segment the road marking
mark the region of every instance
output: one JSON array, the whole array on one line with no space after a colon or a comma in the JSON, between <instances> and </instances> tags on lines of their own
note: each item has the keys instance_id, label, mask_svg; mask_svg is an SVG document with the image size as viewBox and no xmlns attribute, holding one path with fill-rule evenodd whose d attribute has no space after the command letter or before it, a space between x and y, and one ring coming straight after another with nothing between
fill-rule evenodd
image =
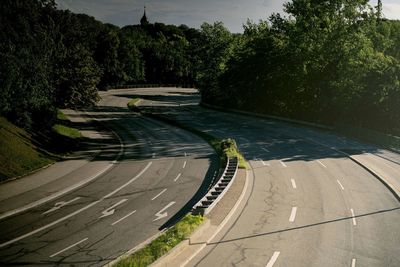
<instances>
[{"instance_id":1,"label":"road marking","mask_svg":"<svg viewBox=\"0 0 400 267\"><path fill-rule=\"evenodd\" d=\"M99 203L105 199L110 197L112 196L139 178L152 164L152 162L149 162L143 170L133 178L129 181L113 191L100 199L100 200L95 201L84 207L51 223L50 223L28 233L8 241L0 244L0 248L1 248L14 243L25 238L40 232L49 228L74 216L94 206Z\"/></svg>"},{"instance_id":2,"label":"road marking","mask_svg":"<svg viewBox=\"0 0 400 267\"><path fill-rule=\"evenodd\" d=\"M167 212L163 212L171 206L175 204L175 202L170 202L170 203L154 215L157 217L157 218L153 220L153 222L161 219L168 216L168 213Z\"/></svg>"},{"instance_id":3,"label":"road marking","mask_svg":"<svg viewBox=\"0 0 400 267\"><path fill-rule=\"evenodd\" d=\"M175 183L179 178L180 178L181 174L180 172L174 180Z\"/></svg>"},{"instance_id":4,"label":"road marking","mask_svg":"<svg viewBox=\"0 0 400 267\"><path fill-rule=\"evenodd\" d=\"M338 179L337 182L341 188L343 191L344 189L344 188L340 181Z\"/></svg>"},{"instance_id":5,"label":"road marking","mask_svg":"<svg viewBox=\"0 0 400 267\"><path fill-rule=\"evenodd\" d=\"M287 167L287 166L281 159L280 162L283 167Z\"/></svg>"},{"instance_id":6,"label":"road marking","mask_svg":"<svg viewBox=\"0 0 400 267\"><path fill-rule=\"evenodd\" d=\"M353 209L350 209L352 216L353 225L356 226L357 224L355 216L354 211Z\"/></svg>"},{"instance_id":7,"label":"road marking","mask_svg":"<svg viewBox=\"0 0 400 267\"><path fill-rule=\"evenodd\" d=\"M123 199L121 200L117 203L110 207L106 209L102 212L102 216L98 217L101 218L106 217L114 214L115 210L115 206L116 207L127 201L129 199Z\"/></svg>"},{"instance_id":8,"label":"road marking","mask_svg":"<svg viewBox=\"0 0 400 267\"><path fill-rule=\"evenodd\" d=\"M63 201L55 203L54 207L43 213L41 214L43 215L53 212L63 207L76 201L77 200L78 200L82 197L77 197L69 201Z\"/></svg>"},{"instance_id":9,"label":"road marking","mask_svg":"<svg viewBox=\"0 0 400 267\"><path fill-rule=\"evenodd\" d=\"M266 267L272 267L274 265L280 254L280 251L275 251L273 255L267 264Z\"/></svg>"},{"instance_id":10,"label":"road marking","mask_svg":"<svg viewBox=\"0 0 400 267\"><path fill-rule=\"evenodd\" d=\"M351 267L355 267L356 265L356 260L354 257L352 260Z\"/></svg>"},{"instance_id":11,"label":"road marking","mask_svg":"<svg viewBox=\"0 0 400 267\"><path fill-rule=\"evenodd\" d=\"M318 163L324 167L327 168L320 160L317 160Z\"/></svg>"},{"instance_id":12,"label":"road marking","mask_svg":"<svg viewBox=\"0 0 400 267\"><path fill-rule=\"evenodd\" d=\"M136 212L136 210L133 211L129 213L125 216L116 221L111 224L111 226L113 226L118 223L127 218Z\"/></svg>"},{"instance_id":13,"label":"road marking","mask_svg":"<svg viewBox=\"0 0 400 267\"><path fill-rule=\"evenodd\" d=\"M297 187L296 183L294 179L291 179L291 183L293 188L296 189Z\"/></svg>"},{"instance_id":14,"label":"road marking","mask_svg":"<svg viewBox=\"0 0 400 267\"><path fill-rule=\"evenodd\" d=\"M261 149L265 151L267 152L270 152L268 149L264 148Z\"/></svg>"},{"instance_id":15,"label":"road marking","mask_svg":"<svg viewBox=\"0 0 400 267\"><path fill-rule=\"evenodd\" d=\"M291 214L289 220L289 222L294 222L295 220L296 215L297 211L297 207L292 207Z\"/></svg>"},{"instance_id":16,"label":"road marking","mask_svg":"<svg viewBox=\"0 0 400 267\"><path fill-rule=\"evenodd\" d=\"M166 190L167 192L167 189L163 189L160 193L153 197L151 200L154 200L164 193Z\"/></svg>"},{"instance_id":17,"label":"road marking","mask_svg":"<svg viewBox=\"0 0 400 267\"><path fill-rule=\"evenodd\" d=\"M50 256L49 257L51 258L56 256L72 248L73 247L78 245L86 241L87 240L89 239L87 238L86 238L82 240L78 242L77 242L70 246L58 252L53 254Z\"/></svg>"},{"instance_id":18,"label":"road marking","mask_svg":"<svg viewBox=\"0 0 400 267\"><path fill-rule=\"evenodd\" d=\"M183 169L186 167L187 161L185 161L183 165Z\"/></svg>"}]
</instances>

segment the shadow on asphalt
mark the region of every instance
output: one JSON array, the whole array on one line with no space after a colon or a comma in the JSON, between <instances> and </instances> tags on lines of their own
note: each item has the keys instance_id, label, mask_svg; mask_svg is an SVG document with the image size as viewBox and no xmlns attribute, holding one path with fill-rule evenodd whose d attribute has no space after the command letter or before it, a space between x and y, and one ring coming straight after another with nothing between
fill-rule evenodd
<instances>
[{"instance_id":1,"label":"shadow on asphalt","mask_svg":"<svg viewBox=\"0 0 400 267\"><path fill-rule=\"evenodd\" d=\"M349 220L353 220L353 218L360 218L377 215L387 213L400 211L400 207L388 209L357 215L353 217L346 217L323 221L322 222L314 223L296 227L267 232L251 235L228 239L216 242L212 242L208 243L204 242L191 242L190 245L197 245L201 244L214 245L233 242L241 240L249 239L277 234L293 231L316 227L329 224L345 221Z\"/></svg>"}]
</instances>

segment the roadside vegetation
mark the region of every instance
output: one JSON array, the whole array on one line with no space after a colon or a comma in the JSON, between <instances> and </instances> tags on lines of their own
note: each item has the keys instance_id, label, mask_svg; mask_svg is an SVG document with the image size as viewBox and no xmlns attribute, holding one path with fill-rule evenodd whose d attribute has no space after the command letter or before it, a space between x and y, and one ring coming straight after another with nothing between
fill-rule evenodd
<instances>
[{"instance_id":1,"label":"roadside vegetation","mask_svg":"<svg viewBox=\"0 0 400 267\"><path fill-rule=\"evenodd\" d=\"M0 182L8 180L17 177L22 176L53 163L72 150L78 147L82 139L82 135L77 129L72 127L70 122L62 112L58 111L56 123L50 131L39 131L33 134L28 131L13 124L4 117L0 117Z\"/></svg>"},{"instance_id":2,"label":"roadside vegetation","mask_svg":"<svg viewBox=\"0 0 400 267\"><path fill-rule=\"evenodd\" d=\"M137 106L138 102L139 104L140 98L134 98L128 102L127 105L130 110L135 111L139 111L139 108Z\"/></svg>"},{"instance_id":3,"label":"roadside vegetation","mask_svg":"<svg viewBox=\"0 0 400 267\"><path fill-rule=\"evenodd\" d=\"M239 168L245 169L248 167L246 162L243 156L240 152L236 144L235 140L230 138L222 140L200 130L196 129L178 121L170 116L154 112L150 112L143 110L139 110L143 115L157 119L163 121L191 132L197 135L202 138L211 145L216 152L220 160L220 165L225 166L227 162L227 157L237 157L239 161Z\"/></svg>"},{"instance_id":4,"label":"roadside vegetation","mask_svg":"<svg viewBox=\"0 0 400 267\"><path fill-rule=\"evenodd\" d=\"M147 266L154 262L159 258L168 252L174 247L182 241L188 238L203 222L205 218L199 215L186 215L184 218L143 248L124 259L123 259L114 265L116 267L142 267Z\"/></svg>"}]
</instances>

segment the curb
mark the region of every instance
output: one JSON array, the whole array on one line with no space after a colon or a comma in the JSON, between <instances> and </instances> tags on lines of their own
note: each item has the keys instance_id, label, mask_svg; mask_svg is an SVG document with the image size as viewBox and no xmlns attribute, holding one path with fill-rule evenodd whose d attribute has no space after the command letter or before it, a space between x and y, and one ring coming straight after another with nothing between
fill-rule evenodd
<instances>
[{"instance_id":1,"label":"curb","mask_svg":"<svg viewBox=\"0 0 400 267\"><path fill-rule=\"evenodd\" d=\"M354 162L360 166L381 182L394 196L400 203L400 192L397 191L394 186L383 177L378 174L373 170L369 168L362 163L358 160L354 158L350 155L347 156Z\"/></svg>"},{"instance_id":2,"label":"curb","mask_svg":"<svg viewBox=\"0 0 400 267\"><path fill-rule=\"evenodd\" d=\"M230 211L218 226L216 226L216 230L202 242L193 242L191 241L201 237L201 235L212 227L211 223L211 219L206 220L190 237L183 241L174 248L169 252L151 264L150 267L159 267L178 266L182 267L189 263L199 253L204 249L207 245L222 229L228 222L236 211L243 200L247 190L249 183L249 170L246 170L245 182L240 195ZM185 260L179 263L173 262L180 254L185 253L185 250L190 249L192 245L192 243L196 243L201 246L193 252L188 252L184 258Z\"/></svg>"}]
</instances>

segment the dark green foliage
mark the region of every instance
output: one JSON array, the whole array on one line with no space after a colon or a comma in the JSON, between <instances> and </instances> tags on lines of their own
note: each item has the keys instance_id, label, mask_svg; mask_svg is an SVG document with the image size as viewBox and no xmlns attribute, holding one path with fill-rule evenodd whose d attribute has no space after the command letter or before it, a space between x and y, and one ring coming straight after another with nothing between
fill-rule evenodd
<instances>
[{"instance_id":1,"label":"dark green foliage","mask_svg":"<svg viewBox=\"0 0 400 267\"><path fill-rule=\"evenodd\" d=\"M399 122L400 116L400 30L399 21L382 20L379 13L369 6L366 0L349 1L345 0L326 1L304 0L294 0L284 5L289 17L282 17L278 14L271 16L269 21L257 24L251 23L247 24L241 41L228 58L224 70L217 74L217 84L201 91L205 101L218 105L330 124L344 123L355 126L372 128L388 132L400 132ZM213 92L208 91L213 87Z\"/></svg>"}]
</instances>

